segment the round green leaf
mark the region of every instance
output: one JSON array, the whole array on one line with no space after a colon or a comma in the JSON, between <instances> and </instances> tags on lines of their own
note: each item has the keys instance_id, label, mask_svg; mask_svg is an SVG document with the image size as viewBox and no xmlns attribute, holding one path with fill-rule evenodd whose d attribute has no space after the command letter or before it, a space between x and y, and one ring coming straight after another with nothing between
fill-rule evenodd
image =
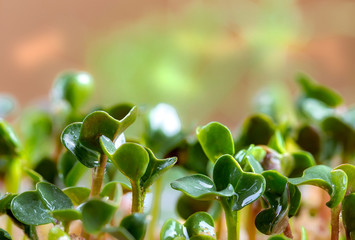
<instances>
[{"instance_id":1,"label":"round green leaf","mask_svg":"<svg viewBox=\"0 0 355 240\"><path fill-rule=\"evenodd\" d=\"M181 224L177 221L173 219L168 219L164 224L162 227L160 235L160 239L163 240L173 240L179 237L182 239L186 239L187 238L185 235L184 225Z\"/></svg>"},{"instance_id":2,"label":"round green leaf","mask_svg":"<svg viewBox=\"0 0 355 240\"><path fill-rule=\"evenodd\" d=\"M214 228L214 221L213 219L208 213L204 212L197 212L189 217L186 221L184 225L186 227L189 237L200 236L209 236L213 238L214 239L216 238L216 234Z\"/></svg>"},{"instance_id":3,"label":"round green leaf","mask_svg":"<svg viewBox=\"0 0 355 240\"><path fill-rule=\"evenodd\" d=\"M94 89L94 85L93 81L92 76L85 72L67 72L60 74L57 78L52 91L53 97L56 101L62 99L68 101L72 107L72 108L76 109L83 105L89 98L92 94Z\"/></svg>"},{"instance_id":4,"label":"round green leaf","mask_svg":"<svg viewBox=\"0 0 355 240\"><path fill-rule=\"evenodd\" d=\"M86 201L89 197L90 193L90 189L83 187L77 187L73 186L75 187L70 187L63 189L63 192L70 198L74 205L79 205Z\"/></svg>"},{"instance_id":5,"label":"round green leaf","mask_svg":"<svg viewBox=\"0 0 355 240\"><path fill-rule=\"evenodd\" d=\"M348 178L348 182L347 193L354 193L355 191L355 166L350 164L343 164L339 166L334 169L339 169L345 172Z\"/></svg>"},{"instance_id":6,"label":"round green leaf","mask_svg":"<svg viewBox=\"0 0 355 240\"><path fill-rule=\"evenodd\" d=\"M101 230L105 225L111 221L112 217L113 217L117 207L111 204L98 199L91 199L83 205L81 209L82 213L82 218L84 229L88 232L92 234L95 234L101 231Z\"/></svg>"},{"instance_id":7,"label":"round green leaf","mask_svg":"<svg viewBox=\"0 0 355 240\"><path fill-rule=\"evenodd\" d=\"M225 126L217 122L212 122L202 127L198 127L196 130L196 134L202 148L209 159L214 163L221 155L226 154L234 155L234 143L232 135L229 129Z\"/></svg>"},{"instance_id":8,"label":"round green leaf","mask_svg":"<svg viewBox=\"0 0 355 240\"><path fill-rule=\"evenodd\" d=\"M52 184L44 182L41 182L36 184L37 191L42 199L43 199L46 206L50 211L62 209L68 209L73 208L73 206L72 202L69 197L62 192L59 188Z\"/></svg>"},{"instance_id":9,"label":"round green leaf","mask_svg":"<svg viewBox=\"0 0 355 240\"><path fill-rule=\"evenodd\" d=\"M100 156L99 152L89 149L79 142L79 137L82 125L82 123L73 123L69 125L63 130L61 137L61 140L64 146L86 167L91 168L99 166L99 160Z\"/></svg>"},{"instance_id":10,"label":"round green leaf","mask_svg":"<svg viewBox=\"0 0 355 240\"><path fill-rule=\"evenodd\" d=\"M125 228L136 240L140 240L144 239L147 227L147 222L146 215L144 214L138 213L134 213L130 215L129 215L122 219L120 226L121 227Z\"/></svg>"},{"instance_id":11,"label":"round green leaf","mask_svg":"<svg viewBox=\"0 0 355 240\"><path fill-rule=\"evenodd\" d=\"M14 216L21 222L28 225L41 225L50 223L54 223L54 218L50 215L39 194L35 191L29 191L22 193L17 196L12 200L11 205L11 210Z\"/></svg>"},{"instance_id":12,"label":"round green leaf","mask_svg":"<svg viewBox=\"0 0 355 240\"><path fill-rule=\"evenodd\" d=\"M178 179L171 183L171 188L181 191L187 195L193 198L201 200L211 200L215 199L219 196L229 197L233 195L234 191L232 185L226 184L225 188L218 191L215 186L211 179L204 175L200 174L189 176Z\"/></svg>"},{"instance_id":13,"label":"round green leaf","mask_svg":"<svg viewBox=\"0 0 355 240\"><path fill-rule=\"evenodd\" d=\"M112 161L118 169L132 181L136 182L144 175L148 166L149 162L149 156L146 150L141 145L134 143L125 143L120 146L117 150L112 156Z\"/></svg>"}]
</instances>

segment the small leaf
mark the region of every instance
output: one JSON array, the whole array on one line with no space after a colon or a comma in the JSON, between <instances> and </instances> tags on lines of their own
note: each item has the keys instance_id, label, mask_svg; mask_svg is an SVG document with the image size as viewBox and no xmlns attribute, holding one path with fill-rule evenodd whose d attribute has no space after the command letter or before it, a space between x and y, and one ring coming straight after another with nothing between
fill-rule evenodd
<instances>
[{"instance_id":1,"label":"small leaf","mask_svg":"<svg viewBox=\"0 0 355 240\"><path fill-rule=\"evenodd\" d=\"M79 137L82 125L82 123L72 123L65 128L62 133L61 138L62 143L82 164L89 168L91 168L99 166L99 160L100 156L99 152L95 151L92 150L86 147L79 142Z\"/></svg>"},{"instance_id":2,"label":"small leaf","mask_svg":"<svg viewBox=\"0 0 355 240\"><path fill-rule=\"evenodd\" d=\"M13 198L17 196L17 194L7 193L1 197L0 200L0 213L5 214L7 210L11 208L11 202Z\"/></svg>"},{"instance_id":3,"label":"small leaf","mask_svg":"<svg viewBox=\"0 0 355 240\"><path fill-rule=\"evenodd\" d=\"M314 121L319 122L330 116L334 115L334 109L331 108L322 102L318 100L311 98L301 98L298 103L298 106L299 110L304 117L310 120Z\"/></svg>"},{"instance_id":4,"label":"small leaf","mask_svg":"<svg viewBox=\"0 0 355 240\"><path fill-rule=\"evenodd\" d=\"M117 150L112 156L112 161L118 169L132 181L136 181L144 175L149 163L149 156L147 152L141 145L134 143L125 143L120 146Z\"/></svg>"},{"instance_id":5,"label":"small leaf","mask_svg":"<svg viewBox=\"0 0 355 240\"><path fill-rule=\"evenodd\" d=\"M189 176L178 179L171 183L171 188L181 191L187 195L193 198L201 200L211 200L215 199L219 196L229 197L233 195L234 191L232 185L226 184L225 188L218 191L215 186L211 179L204 175L200 174Z\"/></svg>"},{"instance_id":6,"label":"small leaf","mask_svg":"<svg viewBox=\"0 0 355 240\"><path fill-rule=\"evenodd\" d=\"M290 174L287 175L290 177L298 177L302 176L303 171L310 167L315 165L315 161L313 157L310 153L303 151L299 151L297 152L293 152L291 155L293 162L293 166L292 170Z\"/></svg>"},{"instance_id":7,"label":"small leaf","mask_svg":"<svg viewBox=\"0 0 355 240\"><path fill-rule=\"evenodd\" d=\"M168 219L164 224L162 227L160 235L160 239L163 240L173 240L179 237L182 239L186 239L188 238L185 234L184 225L181 224L177 221L173 219Z\"/></svg>"},{"instance_id":8,"label":"small leaf","mask_svg":"<svg viewBox=\"0 0 355 240\"><path fill-rule=\"evenodd\" d=\"M196 130L196 134L202 148L209 159L214 163L221 155L226 154L234 155L234 144L232 135L229 129L225 126L217 122L212 122L202 127L198 127Z\"/></svg>"},{"instance_id":9,"label":"small leaf","mask_svg":"<svg viewBox=\"0 0 355 240\"><path fill-rule=\"evenodd\" d=\"M48 236L48 240L69 240L71 239L70 236L58 227L52 227L49 232Z\"/></svg>"},{"instance_id":10,"label":"small leaf","mask_svg":"<svg viewBox=\"0 0 355 240\"><path fill-rule=\"evenodd\" d=\"M113 202L118 203L123 193L123 191L120 183L118 182L108 182L103 188L100 194L100 197L105 198L103 197L108 197L109 200Z\"/></svg>"},{"instance_id":11,"label":"small leaf","mask_svg":"<svg viewBox=\"0 0 355 240\"><path fill-rule=\"evenodd\" d=\"M207 212L211 206L212 205L212 201L200 201L183 194L179 198L176 205L176 210L178 214L181 218L186 219L194 213L202 211Z\"/></svg>"},{"instance_id":12,"label":"small leaf","mask_svg":"<svg viewBox=\"0 0 355 240\"><path fill-rule=\"evenodd\" d=\"M244 121L241 134L236 143L236 149L239 150L243 148L247 147L252 144L259 145L267 145L270 139L274 133L275 129L274 123L270 117L264 114L257 114L251 116Z\"/></svg>"},{"instance_id":13,"label":"small leaf","mask_svg":"<svg viewBox=\"0 0 355 240\"><path fill-rule=\"evenodd\" d=\"M113 217L117 207L111 204L98 199L91 199L83 205L81 209L82 213L82 217L83 225L86 231L90 233L95 234L101 231L101 230L105 225L111 221L112 217Z\"/></svg>"},{"instance_id":14,"label":"small leaf","mask_svg":"<svg viewBox=\"0 0 355 240\"><path fill-rule=\"evenodd\" d=\"M141 178L141 185L144 189L148 189L158 177L169 169L177 162L177 158L175 157L168 158L164 159L157 159L149 148L145 148L149 156L149 163L146 170L144 174Z\"/></svg>"},{"instance_id":15,"label":"small leaf","mask_svg":"<svg viewBox=\"0 0 355 240\"><path fill-rule=\"evenodd\" d=\"M333 170L329 167L322 165L318 165L309 168L305 170L302 177L294 178L289 178L289 182L295 185L312 185L317 186L324 189L328 192L331 197L330 201L326 202L328 207L332 208L338 205L343 199L346 191L347 181L347 177L346 173L339 169Z\"/></svg>"},{"instance_id":16,"label":"small leaf","mask_svg":"<svg viewBox=\"0 0 355 240\"><path fill-rule=\"evenodd\" d=\"M19 154L20 150L20 143L14 131L10 125L4 120L0 118L0 156L15 156Z\"/></svg>"},{"instance_id":17,"label":"small leaf","mask_svg":"<svg viewBox=\"0 0 355 240\"><path fill-rule=\"evenodd\" d=\"M77 187L73 186L75 187L70 187L63 189L63 192L70 198L74 205L79 205L85 202L89 197L90 193L90 189L83 187Z\"/></svg>"},{"instance_id":18,"label":"small leaf","mask_svg":"<svg viewBox=\"0 0 355 240\"><path fill-rule=\"evenodd\" d=\"M298 131L297 139L296 141L299 146L306 151L309 152L316 158L320 155L321 147L321 140L320 131L316 128L314 126L308 125L303 125Z\"/></svg>"},{"instance_id":19,"label":"small leaf","mask_svg":"<svg viewBox=\"0 0 355 240\"><path fill-rule=\"evenodd\" d=\"M73 208L73 205L69 197L62 192L59 188L52 184L44 182L41 182L36 184L37 191L42 199L43 199L46 206L50 211L62 209L68 209Z\"/></svg>"},{"instance_id":20,"label":"small leaf","mask_svg":"<svg viewBox=\"0 0 355 240\"><path fill-rule=\"evenodd\" d=\"M147 222L146 215L144 214L138 213L134 213L130 215L129 215L122 219L120 226L121 227L125 228L136 240L140 240L144 239L147 227Z\"/></svg>"},{"instance_id":21,"label":"small leaf","mask_svg":"<svg viewBox=\"0 0 355 240\"><path fill-rule=\"evenodd\" d=\"M342 99L341 99L340 95L331 89L316 83L308 76L304 74L299 74L297 78L297 80L306 96L310 98L318 99L318 100L323 102L329 106L334 107L342 103Z\"/></svg>"},{"instance_id":22,"label":"small leaf","mask_svg":"<svg viewBox=\"0 0 355 240\"><path fill-rule=\"evenodd\" d=\"M354 209L355 203L355 193L352 193L350 194L344 198L342 205L342 217L343 221L347 236L354 236L350 234L355 234L355 213ZM354 238L350 238L348 239L352 239Z\"/></svg>"},{"instance_id":23,"label":"small leaf","mask_svg":"<svg viewBox=\"0 0 355 240\"><path fill-rule=\"evenodd\" d=\"M184 225L186 227L189 237L200 236L208 236L213 238L211 239L216 239L216 234L214 228L214 221L213 219L208 213L204 212L197 212L189 217L186 221Z\"/></svg>"},{"instance_id":24,"label":"small leaf","mask_svg":"<svg viewBox=\"0 0 355 240\"><path fill-rule=\"evenodd\" d=\"M13 199L11 203L11 210L14 216L21 222L28 225L41 225L50 223L54 223L54 218L49 214L47 209L39 195L36 191L28 191L20 194Z\"/></svg>"},{"instance_id":25,"label":"small leaf","mask_svg":"<svg viewBox=\"0 0 355 240\"><path fill-rule=\"evenodd\" d=\"M66 222L81 219L81 212L75 209L58 209L60 210L55 210L51 212L51 213L55 219L56 219L59 221Z\"/></svg>"},{"instance_id":26,"label":"small leaf","mask_svg":"<svg viewBox=\"0 0 355 240\"><path fill-rule=\"evenodd\" d=\"M275 150L279 153L285 153L286 151L285 143L280 131L278 130L276 130L274 134L270 139L268 146Z\"/></svg>"},{"instance_id":27,"label":"small leaf","mask_svg":"<svg viewBox=\"0 0 355 240\"><path fill-rule=\"evenodd\" d=\"M226 154L220 157L217 161L214 167L213 172L213 179L217 190L224 189L230 183L233 187L235 192L235 196L233 196L232 205L232 210L237 211L257 200L261 196L264 191L265 187L265 181L263 177L259 174L251 173L247 172L243 172L238 163L232 156Z\"/></svg>"},{"instance_id":28,"label":"small leaf","mask_svg":"<svg viewBox=\"0 0 355 240\"><path fill-rule=\"evenodd\" d=\"M66 72L59 75L56 80L52 90L52 93L54 100L58 100L63 99L70 103L72 108L76 109L83 105L89 98L92 94L94 87L92 76L85 72Z\"/></svg>"},{"instance_id":29,"label":"small leaf","mask_svg":"<svg viewBox=\"0 0 355 240\"><path fill-rule=\"evenodd\" d=\"M334 169L339 169L345 172L348 178L347 194L355 192L355 166L350 164L343 164L339 166Z\"/></svg>"}]
</instances>

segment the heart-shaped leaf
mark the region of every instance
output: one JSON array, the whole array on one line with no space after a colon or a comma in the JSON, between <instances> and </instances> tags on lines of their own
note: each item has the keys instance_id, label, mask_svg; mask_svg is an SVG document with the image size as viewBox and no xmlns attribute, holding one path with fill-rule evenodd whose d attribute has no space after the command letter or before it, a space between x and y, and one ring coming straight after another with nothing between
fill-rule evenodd
<instances>
[{"instance_id":1,"label":"heart-shaped leaf","mask_svg":"<svg viewBox=\"0 0 355 240\"><path fill-rule=\"evenodd\" d=\"M304 74L299 74L298 78L297 76L297 81L302 88L302 89L304 93L307 97L317 99L321 101L329 106L334 107L342 103L342 99L339 94L332 90L315 82L308 76Z\"/></svg>"},{"instance_id":2,"label":"heart-shaped leaf","mask_svg":"<svg viewBox=\"0 0 355 240\"><path fill-rule=\"evenodd\" d=\"M36 191L28 191L20 194L13 199L11 203L11 210L14 216L21 222L28 225L41 225L55 222L53 217L49 214L48 210L40 196Z\"/></svg>"},{"instance_id":3,"label":"heart-shaped leaf","mask_svg":"<svg viewBox=\"0 0 355 240\"><path fill-rule=\"evenodd\" d=\"M164 224L162 227L160 235L160 239L163 240L172 240L180 238L181 239L187 239L187 237L185 234L186 231L184 225L181 224L177 221L173 219L168 219Z\"/></svg>"},{"instance_id":4,"label":"heart-shaped leaf","mask_svg":"<svg viewBox=\"0 0 355 240\"><path fill-rule=\"evenodd\" d=\"M336 206L343 200L345 193L347 189L347 183L348 181L346 173L339 169L332 170L330 167L323 165L318 165L309 168L305 170L302 177L294 178L289 178L289 182L295 185L312 185L317 186L324 189L328 192L331 197L330 201L327 202L327 207L332 208Z\"/></svg>"},{"instance_id":5,"label":"heart-shaped leaf","mask_svg":"<svg viewBox=\"0 0 355 240\"><path fill-rule=\"evenodd\" d=\"M112 161L119 170L132 181L135 182L141 178L144 175L149 163L149 155L145 149L141 145L134 143L125 143L119 147L114 153L111 157Z\"/></svg>"},{"instance_id":6,"label":"heart-shaped leaf","mask_svg":"<svg viewBox=\"0 0 355 240\"><path fill-rule=\"evenodd\" d=\"M259 145L267 145L270 139L274 133L275 129L274 123L270 117L264 114L257 114L251 116L245 120L242 127L241 134L236 143L236 150L240 150L252 144Z\"/></svg>"},{"instance_id":7,"label":"heart-shaped leaf","mask_svg":"<svg viewBox=\"0 0 355 240\"><path fill-rule=\"evenodd\" d=\"M237 211L243 208L253 202L257 200L261 196L264 191L265 187L265 182L264 178L260 174L245 172L243 171L236 160L230 155L227 154L220 157L215 164L213 171L213 179L217 190L221 190L226 188L230 184L233 186L235 194L232 198L231 207L233 211Z\"/></svg>"},{"instance_id":8,"label":"heart-shaped leaf","mask_svg":"<svg viewBox=\"0 0 355 240\"><path fill-rule=\"evenodd\" d=\"M182 132L182 125L176 110L173 106L164 103L160 103L150 110L147 115L145 119L145 132L143 136L144 141L147 147L148 147L160 158L164 157L167 153L176 147L183 138L185 136Z\"/></svg>"},{"instance_id":9,"label":"heart-shaped leaf","mask_svg":"<svg viewBox=\"0 0 355 240\"><path fill-rule=\"evenodd\" d=\"M54 100L59 100L63 99L70 103L73 109L76 109L83 105L89 98L91 96L94 89L94 85L93 80L91 75L85 72L66 72L59 75L56 80L52 90L52 93Z\"/></svg>"},{"instance_id":10,"label":"heart-shaped leaf","mask_svg":"<svg viewBox=\"0 0 355 240\"><path fill-rule=\"evenodd\" d=\"M44 182L41 182L36 184L37 191L41 198L42 199L43 199L45 204L47 208L51 211L62 209L68 209L73 208L73 204L69 197L62 192L59 188L52 184Z\"/></svg>"},{"instance_id":11,"label":"heart-shaped leaf","mask_svg":"<svg viewBox=\"0 0 355 240\"><path fill-rule=\"evenodd\" d=\"M196 174L178 179L171 183L172 188L180 191L193 198L201 200L211 200L215 199L220 196L228 197L234 194L233 186L227 183L224 188L218 191L215 185L211 179L204 175L200 174Z\"/></svg>"},{"instance_id":12,"label":"heart-shaped leaf","mask_svg":"<svg viewBox=\"0 0 355 240\"><path fill-rule=\"evenodd\" d=\"M84 229L88 232L92 234L95 234L101 231L101 230L106 224L110 222L116 210L117 206L115 206L107 202L97 199L91 199L84 204L81 209L82 213L82 218Z\"/></svg>"},{"instance_id":13,"label":"heart-shaped leaf","mask_svg":"<svg viewBox=\"0 0 355 240\"><path fill-rule=\"evenodd\" d=\"M149 156L149 163L146 170L144 174L141 178L141 185L144 189L148 189L158 177L169 169L177 162L177 158L175 157L168 158L164 159L157 159L149 148L145 148Z\"/></svg>"},{"instance_id":14,"label":"heart-shaped leaf","mask_svg":"<svg viewBox=\"0 0 355 240\"><path fill-rule=\"evenodd\" d=\"M58 227L52 227L49 232L48 236L48 240L59 240L57 239L64 240L69 240L71 239L70 236L61 229Z\"/></svg>"},{"instance_id":15,"label":"heart-shaped leaf","mask_svg":"<svg viewBox=\"0 0 355 240\"><path fill-rule=\"evenodd\" d=\"M184 224L187 230L187 232L190 238L192 237L199 236L208 236L214 239L216 238L216 234L214 228L214 221L213 219L208 213L204 212L197 212L189 217Z\"/></svg>"},{"instance_id":16,"label":"heart-shaped leaf","mask_svg":"<svg viewBox=\"0 0 355 240\"><path fill-rule=\"evenodd\" d=\"M209 159L214 163L221 155L226 154L234 155L235 150L234 149L234 143L232 135L229 129L225 126L217 122L212 122L202 127L198 127L196 130L196 134L202 148Z\"/></svg>"},{"instance_id":17,"label":"heart-shaped leaf","mask_svg":"<svg viewBox=\"0 0 355 240\"><path fill-rule=\"evenodd\" d=\"M72 123L65 128L61 136L61 140L64 146L86 167L91 168L99 166L100 153L96 151L90 149L79 142L79 137L82 125L82 123Z\"/></svg>"},{"instance_id":18,"label":"heart-shaped leaf","mask_svg":"<svg viewBox=\"0 0 355 240\"><path fill-rule=\"evenodd\" d=\"M90 193L90 189L83 187L69 187L64 189L63 188L63 192L70 198L74 205L79 205L85 202L89 197Z\"/></svg>"},{"instance_id":19,"label":"heart-shaped leaf","mask_svg":"<svg viewBox=\"0 0 355 240\"><path fill-rule=\"evenodd\" d=\"M352 193L350 194L344 198L342 205L342 217L344 225L346 231L347 239L352 239L355 234L355 213L354 209L355 203L355 193Z\"/></svg>"},{"instance_id":20,"label":"heart-shaped leaf","mask_svg":"<svg viewBox=\"0 0 355 240\"><path fill-rule=\"evenodd\" d=\"M147 227L147 217L145 214L139 213L134 213L130 215L129 215L122 219L120 226L121 227L125 228L136 240L140 240L144 239Z\"/></svg>"},{"instance_id":21,"label":"heart-shaped leaf","mask_svg":"<svg viewBox=\"0 0 355 240\"><path fill-rule=\"evenodd\" d=\"M19 154L20 150L20 143L15 133L10 125L4 120L0 118L0 156L15 156Z\"/></svg>"},{"instance_id":22,"label":"heart-shaped leaf","mask_svg":"<svg viewBox=\"0 0 355 240\"><path fill-rule=\"evenodd\" d=\"M355 192L355 166L350 164L343 164L339 166L334 169L339 169L345 172L348 178L347 194Z\"/></svg>"},{"instance_id":23,"label":"heart-shaped leaf","mask_svg":"<svg viewBox=\"0 0 355 240\"><path fill-rule=\"evenodd\" d=\"M269 170L262 173L266 181L266 188L263 197L268 204L268 208L262 211L257 215L255 220L255 224L258 230L263 233L269 235L274 234L278 234L283 232L289 224L288 221L291 216L295 215L300 205L301 194L297 187L293 185L288 183L287 178L282 175L274 170Z\"/></svg>"}]
</instances>

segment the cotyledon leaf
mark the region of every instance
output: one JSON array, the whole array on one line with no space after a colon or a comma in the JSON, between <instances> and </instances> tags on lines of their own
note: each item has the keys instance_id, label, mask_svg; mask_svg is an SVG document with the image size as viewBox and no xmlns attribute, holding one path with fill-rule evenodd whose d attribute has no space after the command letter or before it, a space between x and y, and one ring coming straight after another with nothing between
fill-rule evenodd
<instances>
[{"instance_id":1,"label":"cotyledon leaf","mask_svg":"<svg viewBox=\"0 0 355 240\"><path fill-rule=\"evenodd\" d=\"M62 192L58 187L52 184L44 182L40 182L36 184L37 191L38 193L48 209L51 211L55 210L64 209L68 209L73 208L73 204L69 197Z\"/></svg>"},{"instance_id":2,"label":"cotyledon leaf","mask_svg":"<svg viewBox=\"0 0 355 240\"><path fill-rule=\"evenodd\" d=\"M189 237L202 236L208 236L213 238L214 240L216 237L216 235L214 227L214 221L213 219L208 213L204 212L197 212L189 217L184 224L187 230Z\"/></svg>"},{"instance_id":3,"label":"cotyledon leaf","mask_svg":"<svg viewBox=\"0 0 355 240\"><path fill-rule=\"evenodd\" d=\"M226 154L234 155L235 150L234 149L234 143L232 135L229 129L225 126L217 122L212 122L202 127L198 127L196 130L196 134L202 148L209 159L214 163L221 155Z\"/></svg>"},{"instance_id":4,"label":"cotyledon leaf","mask_svg":"<svg viewBox=\"0 0 355 240\"><path fill-rule=\"evenodd\" d=\"M331 198L326 204L330 208L337 206L343 199L345 195L347 188L347 184L348 180L347 176L345 172L339 169L334 169L333 171L330 167L323 165L318 165L309 168L305 170L302 177L294 178L289 178L288 181L295 185L312 185L317 186L326 190L329 194Z\"/></svg>"},{"instance_id":5,"label":"cotyledon leaf","mask_svg":"<svg viewBox=\"0 0 355 240\"><path fill-rule=\"evenodd\" d=\"M355 192L355 166L350 164L343 164L339 166L334 169L339 169L343 171L347 174L348 179L347 194Z\"/></svg>"},{"instance_id":6,"label":"cotyledon leaf","mask_svg":"<svg viewBox=\"0 0 355 240\"><path fill-rule=\"evenodd\" d=\"M211 200L215 199L220 196L227 197L232 196L234 193L233 187L231 184L227 184L225 188L219 191L216 188L212 180L206 176L201 174L197 174L178 179L172 182L171 185L172 188L180 191L193 198L201 200Z\"/></svg>"},{"instance_id":7,"label":"cotyledon leaf","mask_svg":"<svg viewBox=\"0 0 355 240\"><path fill-rule=\"evenodd\" d=\"M63 189L64 194L65 194L70 198L74 205L79 205L83 203L88 199L90 194L90 190L89 188L81 187L73 186L75 187L70 187Z\"/></svg>"},{"instance_id":8,"label":"cotyledon leaf","mask_svg":"<svg viewBox=\"0 0 355 240\"><path fill-rule=\"evenodd\" d=\"M187 232L183 224L181 224L177 221L173 219L168 219L164 224L161 229L160 238L162 240L173 240L179 237L183 239L185 239L188 237L184 234L187 234Z\"/></svg>"}]
</instances>

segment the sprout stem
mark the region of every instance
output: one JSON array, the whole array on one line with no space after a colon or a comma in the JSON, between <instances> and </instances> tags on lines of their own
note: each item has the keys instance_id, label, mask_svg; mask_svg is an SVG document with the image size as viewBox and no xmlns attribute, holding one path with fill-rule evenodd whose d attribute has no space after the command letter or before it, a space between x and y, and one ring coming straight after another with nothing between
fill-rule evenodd
<instances>
[{"instance_id":1,"label":"sprout stem","mask_svg":"<svg viewBox=\"0 0 355 240\"><path fill-rule=\"evenodd\" d=\"M227 224L228 240L239 240L239 222L238 211L232 211L229 206L226 198L222 198L221 201L221 203L225 213L226 223Z\"/></svg>"},{"instance_id":2,"label":"sprout stem","mask_svg":"<svg viewBox=\"0 0 355 240\"><path fill-rule=\"evenodd\" d=\"M156 225L159 219L160 215L161 196L163 189L163 182L162 175L161 177L157 179L155 185L155 189L153 197L153 203L151 213L152 217L149 225L148 232L147 237L148 235L148 239L155 239L155 231Z\"/></svg>"},{"instance_id":3,"label":"sprout stem","mask_svg":"<svg viewBox=\"0 0 355 240\"><path fill-rule=\"evenodd\" d=\"M101 154L100 161L100 165L97 167L93 168L92 185L90 195L91 197L95 197L98 196L101 190L101 188L104 176L106 163L107 163L107 157L105 154Z\"/></svg>"},{"instance_id":4,"label":"sprout stem","mask_svg":"<svg viewBox=\"0 0 355 240\"><path fill-rule=\"evenodd\" d=\"M339 204L339 205L331 209L331 240L338 240L339 238L339 217L341 208L341 204Z\"/></svg>"},{"instance_id":5,"label":"sprout stem","mask_svg":"<svg viewBox=\"0 0 355 240\"><path fill-rule=\"evenodd\" d=\"M143 195L140 186L140 182L139 180L135 182L132 181L131 183L132 187L132 213L142 213L143 211Z\"/></svg>"}]
</instances>

